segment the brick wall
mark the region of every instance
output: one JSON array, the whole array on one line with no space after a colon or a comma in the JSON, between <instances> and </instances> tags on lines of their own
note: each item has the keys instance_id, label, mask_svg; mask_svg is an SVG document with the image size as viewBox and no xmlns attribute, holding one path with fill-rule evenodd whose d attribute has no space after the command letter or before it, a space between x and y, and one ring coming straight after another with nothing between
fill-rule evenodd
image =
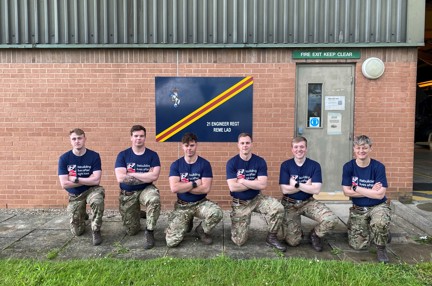
<instances>
[{"instance_id":1,"label":"brick wall","mask_svg":"<svg viewBox=\"0 0 432 286\"><path fill-rule=\"evenodd\" d=\"M0 208L59 208L67 206L67 198L58 181L57 172L58 156L70 149L68 131L76 126L86 130L88 148L93 149L101 154L103 170L102 183L106 190L106 208L117 208L118 189L114 173L114 162L118 152L130 146L129 128L134 124L142 124L148 129L146 146L158 152L161 159L162 169L157 185L161 190L163 209L171 209L175 198L168 189L168 175L170 163L182 155L180 143L155 143L155 103L154 76L254 76L254 152L266 158L269 169L269 186L267 194L279 197L278 177L280 163L290 156L290 138L294 135L295 101L295 63L291 58L291 49L263 49L151 50L147 49L75 50L10 50L2 49L0 56ZM416 64L417 58L416 49L395 49L362 49L362 57L356 67L355 108L355 134L366 133L374 139L374 157L386 163L390 186L389 195L394 198L411 197L412 191ZM209 197L228 209L230 198L225 179L225 162L237 153L236 143L201 143L199 145L199 154L212 162L214 177L213 189ZM361 63L369 56L379 56L386 63L386 73L379 79L372 82L361 75Z\"/></svg>"}]
</instances>

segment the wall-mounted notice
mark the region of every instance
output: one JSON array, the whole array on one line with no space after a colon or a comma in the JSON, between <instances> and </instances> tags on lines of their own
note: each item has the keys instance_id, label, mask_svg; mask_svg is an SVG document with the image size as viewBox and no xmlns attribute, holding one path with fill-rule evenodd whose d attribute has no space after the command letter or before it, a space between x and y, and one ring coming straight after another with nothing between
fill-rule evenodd
<instances>
[{"instance_id":1,"label":"wall-mounted notice","mask_svg":"<svg viewBox=\"0 0 432 286\"><path fill-rule=\"evenodd\" d=\"M325 110L345 110L345 96L325 96Z\"/></svg>"},{"instance_id":2,"label":"wall-mounted notice","mask_svg":"<svg viewBox=\"0 0 432 286\"><path fill-rule=\"evenodd\" d=\"M338 135L342 134L342 114L340 113L336 113L330 112L326 115L328 115L327 119L327 134L330 135Z\"/></svg>"}]
</instances>

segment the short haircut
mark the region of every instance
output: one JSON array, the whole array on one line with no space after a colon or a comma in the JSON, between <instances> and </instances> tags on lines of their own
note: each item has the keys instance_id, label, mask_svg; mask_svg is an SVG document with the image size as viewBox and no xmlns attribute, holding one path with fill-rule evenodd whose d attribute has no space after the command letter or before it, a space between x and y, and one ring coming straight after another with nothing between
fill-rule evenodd
<instances>
[{"instance_id":1,"label":"short haircut","mask_svg":"<svg viewBox=\"0 0 432 286\"><path fill-rule=\"evenodd\" d=\"M78 128L73 128L75 129L70 130L69 135L73 134L74 133L77 135L83 135L85 138L85 133L82 129Z\"/></svg>"},{"instance_id":2,"label":"short haircut","mask_svg":"<svg viewBox=\"0 0 432 286\"><path fill-rule=\"evenodd\" d=\"M198 142L197 135L193 134L195 133L188 132L184 134L181 140L182 144L188 144L193 141Z\"/></svg>"},{"instance_id":3,"label":"short haircut","mask_svg":"<svg viewBox=\"0 0 432 286\"><path fill-rule=\"evenodd\" d=\"M133 127L132 125L130 132L132 137L133 133L134 132L143 130L141 131L144 131L144 136L146 136L146 131L145 127L144 127L141 125L134 125Z\"/></svg>"},{"instance_id":4,"label":"short haircut","mask_svg":"<svg viewBox=\"0 0 432 286\"><path fill-rule=\"evenodd\" d=\"M296 136L298 137L294 137L292 140L291 145L292 147L295 143L304 142L306 143L306 148L307 146L307 139L305 137L301 136Z\"/></svg>"},{"instance_id":5,"label":"short haircut","mask_svg":"<svg viewBox=\"0 0 432 286\"><path fill-rule=\"evenodd\" d=\"M353 146L357 145L359 146L368 144L371 148L373 142L372 141L368 136L364 135L360 135L355 137L353 142Z\"/></svg>"},{"instance_id":6,"label":"short haircut","mask_svg":"<svg viewBox=\"0 0 432 286\"><path fill-rule=\"evenodd\" d=\"M251 138L251 142L252 140L253 142L252 135L246 132L243 132L239 134L238 137L238 142L240 138L245 137L249 137Z\"/></svg>"}]
</instances>

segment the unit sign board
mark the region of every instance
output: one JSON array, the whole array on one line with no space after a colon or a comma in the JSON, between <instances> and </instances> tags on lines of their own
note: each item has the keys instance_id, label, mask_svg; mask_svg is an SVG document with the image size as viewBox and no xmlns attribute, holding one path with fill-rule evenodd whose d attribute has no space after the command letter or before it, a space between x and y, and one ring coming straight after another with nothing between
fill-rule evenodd
<instances>
[{"instance_id":1,"label":"unit sign board","mask_svg":"<svg viewBox=\"0 0 432 286\"><path fill-rule=\"evenodd\" d=\"M242 132L252 133L253 87L253 77L155 77L156 103L156 142L179 142L185 132L192 132L196 134L199 142L236 142L238 134Z\"/></svg>"}]
</instances>

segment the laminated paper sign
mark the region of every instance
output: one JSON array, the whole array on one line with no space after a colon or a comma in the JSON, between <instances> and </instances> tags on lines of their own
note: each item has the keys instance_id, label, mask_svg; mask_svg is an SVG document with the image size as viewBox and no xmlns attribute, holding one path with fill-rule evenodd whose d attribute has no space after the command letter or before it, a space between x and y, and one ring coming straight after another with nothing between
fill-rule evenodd
<instances>
[{"instance_id":1,"label":"laminated paper sign","mask_svg":"<svg viewBox=\"0 0 432 286\"><path fill-rule=\"evenodd\" d=\"M330 135L338 135L342 134L342 127L341 129L342 123L342 114L340 113L333 113L329 112L328 115L327 130L327 134Z\"/></svg>"}]
</instances>

